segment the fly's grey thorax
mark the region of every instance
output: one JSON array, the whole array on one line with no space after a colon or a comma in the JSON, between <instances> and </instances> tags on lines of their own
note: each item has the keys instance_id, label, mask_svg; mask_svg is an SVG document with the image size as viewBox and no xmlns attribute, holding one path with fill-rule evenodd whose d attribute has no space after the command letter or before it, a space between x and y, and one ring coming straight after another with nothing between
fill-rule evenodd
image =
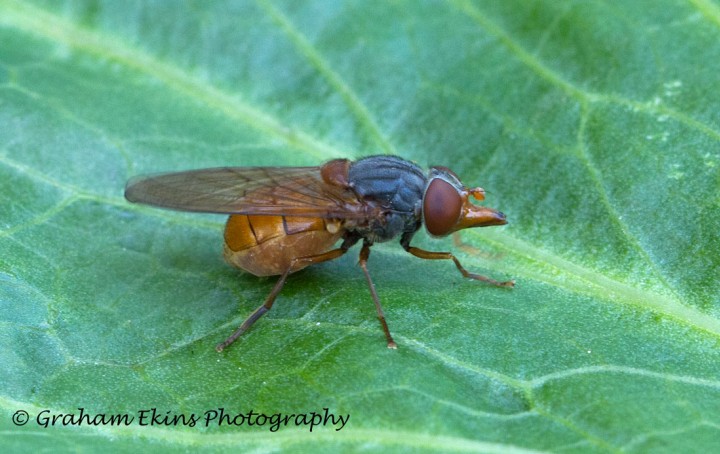
<instances>
[{"instance_id":1,"label":"fly's grey thorax","mask_svg":"<svg viewBox=\"0 0 720 454\"><path fill-rule=\"evenodd\" d=\"M420 167L406 160L393 156L372 156L355 161L350 167L347 180L362 201L380 210L381 215L369 218L367 223L355 226L352 230L372 242L380 242L389 240L402 233L416 231L420 226L422 199L427 181L427 177Z\"/></svg>"}]
</instances>

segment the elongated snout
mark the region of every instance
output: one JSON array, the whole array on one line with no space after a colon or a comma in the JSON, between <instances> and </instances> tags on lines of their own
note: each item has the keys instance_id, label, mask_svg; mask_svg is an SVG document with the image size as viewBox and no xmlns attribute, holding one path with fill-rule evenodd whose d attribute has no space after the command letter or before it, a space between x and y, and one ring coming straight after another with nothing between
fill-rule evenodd
<instances>
[{"instance_id":1,"label":"elongated snout","mask_svg":"<svg viewBox=\"0 0 720 454\"><path fill-rule=\"evenodd\" d=\"M477 206L468 201L464 205L462 214L453 231L455 231L467 228L502 225L507 224L507 220L505 214L495 209L485 207Z\"/></svg>"}]
</instances>

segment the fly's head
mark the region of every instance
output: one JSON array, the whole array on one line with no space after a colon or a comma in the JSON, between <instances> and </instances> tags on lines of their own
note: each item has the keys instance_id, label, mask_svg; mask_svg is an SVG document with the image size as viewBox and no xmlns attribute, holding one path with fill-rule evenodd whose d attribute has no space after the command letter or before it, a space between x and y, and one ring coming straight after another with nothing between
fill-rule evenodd
<instances>
[{"instance_id":1,"label":"fly's head","mask_svg":"<svg viewBox=\"0 0 720 454\"><path fill-rule=\"evenodd\" d=\"M431 168L422 203L422 215L427 231L434 236L445 236L456 231L467 228L500 225L507 224L506 216L500 211L474 204L470 198L480 201L484 200L485 193L482 188L468 188L464 186L455 173L445 167L436 166Z\"/></svg>"}]
</instances>

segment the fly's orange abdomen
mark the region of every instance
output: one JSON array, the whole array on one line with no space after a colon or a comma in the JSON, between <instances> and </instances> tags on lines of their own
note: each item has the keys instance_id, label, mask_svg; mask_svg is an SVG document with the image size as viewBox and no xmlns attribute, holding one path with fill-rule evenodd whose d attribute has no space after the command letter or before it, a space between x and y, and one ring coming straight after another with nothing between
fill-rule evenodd
<instances>
[{"instance_id":1,"label":"fly's orange abdomen","mask_svg":"<svg viewBox=\"0 0 720 454\"><path fill-rule=\"evenodd\" d=\"M331 248L342 235L341 222L328 219L284 216L232 215L227 222L224 235L224 257L228 263L258 276L280 275L289 267L293 259L321 254ZM306 262L299 264L291 270L293 272L303 268L311 263Z\"/></svg>"}]
</instances>

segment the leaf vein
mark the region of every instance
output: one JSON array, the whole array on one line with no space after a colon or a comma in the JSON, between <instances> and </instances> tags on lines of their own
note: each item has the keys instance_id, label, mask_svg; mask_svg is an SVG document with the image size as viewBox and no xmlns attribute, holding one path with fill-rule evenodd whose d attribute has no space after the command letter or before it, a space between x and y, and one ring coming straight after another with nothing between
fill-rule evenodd
<instances>
[{"instance_id":1,"label":"leaf vein","mask_svg":"<svg viewBox=\"0 0 720 454\"><path fill-rule=\"evenodd\" d=\"M281 11L265 0L258 0L259 5L271 16L300 52L316 69L341 96L359 122L381 147L385 153L397 154L393 145L386 139L377 123L366 106L351 88L330 65L313 45L301 33Z\"/></svg>"},{"instance_id":2,"label":"leaf vein","mask_svg":"<svg viewBox=\"0 0 720 454\"><path fill-rule=\"evenodd\" d=\"M114 61L164 82L167 86L215 109L228 117L242 122L255 129L274 136L315 156L325 159L346 154L308 134L281 123L279 119L240 99L237 95L226 92L197 77L190 74L184 69L161 60L136 48L123 43L118 39L105 36L98 32L84 29L56 15L25 3L11 1L0 4L0 22L55 42L62 43L73 49Z\"/></svg>"}]
</instances>

